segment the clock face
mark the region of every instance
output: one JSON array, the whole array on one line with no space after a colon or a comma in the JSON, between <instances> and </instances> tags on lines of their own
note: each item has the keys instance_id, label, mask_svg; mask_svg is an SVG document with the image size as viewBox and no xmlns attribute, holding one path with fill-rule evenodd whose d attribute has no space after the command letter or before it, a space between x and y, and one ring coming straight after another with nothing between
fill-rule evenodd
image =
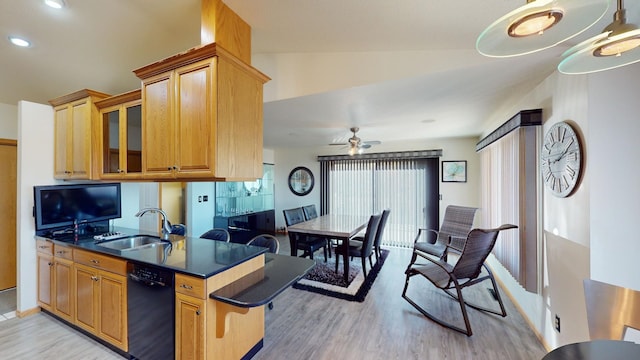
<instances>
[{"instance_id":1,"label":"clock face","mask_svg":"<svg viewBox=\"0 0 640 360\"><path fill-rule=\"evenodd\" d=\"M579 180L581 168L581 148L579 139L573 128L567 122L560 122L553 125L545 135L541 152L541 167L543 180L548 189L555 195L559 197L565 197L571 194Z\"/></svg>"}]
</instances>

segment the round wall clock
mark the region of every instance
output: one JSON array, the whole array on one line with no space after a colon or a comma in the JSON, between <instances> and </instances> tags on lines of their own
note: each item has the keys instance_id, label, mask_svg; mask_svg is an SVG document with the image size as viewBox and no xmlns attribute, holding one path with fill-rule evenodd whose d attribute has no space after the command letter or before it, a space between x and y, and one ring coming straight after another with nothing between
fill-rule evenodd
<instances>
[{"instance_id":1,"label":"round wall clock","mask_svg":"<svg viewBox=\"0 0 640 360\"><path fill-rule=\"evenodd\" d=\"M552 194L558 197L565 197L571 194L579 180L581 173L582 149L580 143L579 138L571 125L565 122L560 122L553 125L545 134L541 151L541 162L542 178L546 186Z\"/></svg>"}]
</instances>

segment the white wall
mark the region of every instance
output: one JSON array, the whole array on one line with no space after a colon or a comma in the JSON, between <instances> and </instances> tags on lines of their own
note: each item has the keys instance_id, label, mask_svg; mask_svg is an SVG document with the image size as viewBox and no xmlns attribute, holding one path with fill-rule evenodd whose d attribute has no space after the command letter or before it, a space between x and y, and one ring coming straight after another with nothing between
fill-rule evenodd
<instances>
[{"instance_id":1,"label":"white wall","mask_svg":"<svg viewBox=\"0 0 640 360\"><path fill-rule=\"evenodd\" d=\"M54 140L52 135L54 127L53 120L53 111L51 106L21 101L18 105L18 125L17 138L18 142L17 207L17 309L18 313L37 308L37 274L36 251L34 236L35 228L32 212L33 206L33 186L58 183L53 178L53 164Z\"/></svg>"},{"instance_id":2,"label":"white wall","mask_svg":"<svg viewBox=\"0 0 640 360\"><path fill-rule=\"evenodd\" d=\"M591 278L640 291L640 272L637 264L640 253L640 240L638 234L637 221L640 214L640 169L635 167L639 160L640 150L638 143L640 139L640 103L637 98L640 93L640 64L635 64L615 70L594 74L589 77L589 151L587 155L588 171L591 183L590 202L590 219L591 267Z\"/></svg>"},{"instance_id":3,"label":"white wall","mask_svg":"<svg viewBox=\"0 0 640 360\"><path fill-rule=\"evenodd\" d=\"M320 203L320 191L319 186L320 166L317 160L317 155L341 154L338 150L331 153L327 152L326 147L320 148L275 148L275 206L276 230L285 226L282 210L311 204L315 204L319 209ZM473 206L478 207L480 199L479 194L480 183L479 158L475 151L475 145L479 139L473 138L450 138L446 139L426 139L422 141L390 143L376 146L371 152L387 152L398 151L443 149L443 155L440 160L467 160L468 172L467 183L440 183L440 189L443 199L440 203L440 216L444 216L444 209L450 204ZM315 185L311 193L305 196L298 196L292 193L288 187L288 174L297 166L305 166L311 170L315 179Z\"/></svg>"},{"instance_id":4,"label":"white wall","mask_svg":"<svg viewBox=\"0 0 640 360\"><path fill-rule=\"evenodd\" d=\"M569 121L577 128L582 140L584 158L582 179L573 195L566 198L556 198L543 189L543 244L542 293L534 294L525 292L495 259L490 259L491 265L534 327L541 335L548 346L552 348L565 344L589 339L583 284L584 279L591 278L640 291L640 279L636 265L640 244L635 235L635 221L640 211L638 203L639 196L640 170L633 168L640 152L636 143L640 137L640 125L637 119L640 107L636 97L640 90L637 80L640 76L640 66L628 66L621 69L588 75L571 76L554 73L528 95L518 104L514 104L514 110L541 107L545 118L544 131L559 121ZM562 333L557 333L553 328L555 313L561 317Z\"/></svg>"},{"instance_id":5,"label":"white wall","mask_svg":"<svg viewBox=\"0 0 640 360\"><path fill-rule=\"evenodd\" d=\"M213 221L215 213L215 182L192 182L187 184L186 189L186 200L185 205L186 209L186 235L191 236L198 237L205 232L213 228ZM199 202L198 198L204 196L208 196L208 202Z\"/></svg>"},{"instance_id":6,"label":"white wall","mask_svg":"<svg viewBox=\"0 0 640 360\"><path fill-rule=\"evenodd\" d=\"M0 103L0 138L7 139L18 139L18 106L5 104Z\"/></svg>"}]
</instances>

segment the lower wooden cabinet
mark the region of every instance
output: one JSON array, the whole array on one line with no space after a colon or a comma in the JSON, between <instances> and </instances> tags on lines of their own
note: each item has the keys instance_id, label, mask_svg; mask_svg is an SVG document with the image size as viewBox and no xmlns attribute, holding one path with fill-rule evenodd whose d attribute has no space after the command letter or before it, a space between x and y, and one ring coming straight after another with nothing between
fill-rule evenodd
<instances>
[{"instance_id":1,"label":"lower wooden cabinet","mask_svg":"<svg viewBox=\"0 0 640 360\"><path fill-rule=\"evenodd\" d=\"M73 322L74 316L74 292L73 269L73 261L54 257L54 276L54 290L53 313L66 321Z\"/></svg>"},{"instance_id":2,"label":"lower wooden cabinet","mask_svg":"<svg viewBox=\"0 0 640 360\"><path fill-rule=\"evenodd\" d=\"M38 303L44 310L53 311L53 293L52 295L53 287L53 266L54 264L52 255L38 251L37 256L38 286L37 299Z\"/></svg>"},{"instance_id":3,"label":"lower wooden cabinet","mask_svg":"<svg viewBox=\"0 0 640 360\"><path fill-rule=\"evenodd\" d=\"M205 359L205 333L206 305L205 300L178 293L176 295L176 327L175 331L176 339L176 359Z\"/></svg>"},{"instance_id":4,"label":"lower wooden cabinet","mask_svg":"<svg viewBox=\"0 0 640 360\"><path fill-rule=\"evenodd\" d=\"M38 303L42 308L102 339L124 351L128 351L127 314L127 293L126 260L79 249L74 249L42 240L37 240Z\"/></svg>"},{"instance_id":5,"label":"lower wooden cabinet","mask_svg":"<svg viewBox=\"0 0 640 360\"><path fill-rule=\"evenodd\" d=\"M91 266L81 263L87 261L98 266L113 263L119 268L119 261L126 269L126 261L112 258L97 254L89 253L85 251L78 251L77 261L75 265L75 302L76 306L74 323L78 326L121 349L127 352L128 348L127 321L127 285L126 276Z\"/></svg>"}]
</instances>

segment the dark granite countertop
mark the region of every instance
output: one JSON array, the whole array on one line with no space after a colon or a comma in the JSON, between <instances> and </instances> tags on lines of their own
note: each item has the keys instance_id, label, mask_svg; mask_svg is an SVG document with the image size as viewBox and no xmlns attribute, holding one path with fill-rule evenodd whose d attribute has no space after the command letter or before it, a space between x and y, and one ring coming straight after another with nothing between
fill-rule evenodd
<instances>
[{"instance_id":1,"label":"dark granite countertop","mask_svg":"<svg viewBox=\"0 0 640 360\"><path fill-rule=\"evenodd\" d=\"M76 248L94 251L100 253L117 256L124 259L154 265L181 273L203 278L207 278L233 267L266 252L266 248L234 243L229 243L213 240L175 235L170 235L169 241L142 248L126 250L116 250L100 246L96 242L92 234L81 236L66 235L53 238L40 236L36 238L50 240L55 243L66 244ZM159 234L125 228L116 228L112 230L128 235L148 235L157 236Z\"/></svg>"}]
</instances>

